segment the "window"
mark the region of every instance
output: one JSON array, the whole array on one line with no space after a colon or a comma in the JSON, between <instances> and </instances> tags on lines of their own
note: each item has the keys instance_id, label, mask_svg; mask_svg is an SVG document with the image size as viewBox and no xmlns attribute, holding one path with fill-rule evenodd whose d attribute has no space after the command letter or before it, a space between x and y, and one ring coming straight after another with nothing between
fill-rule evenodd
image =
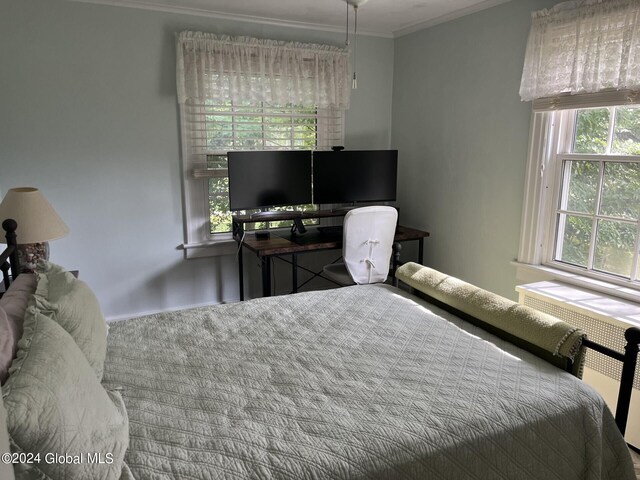
<instances>
[{"instance_id":1,"label":"window","mask_svg":"<svg viewBox=\"0 0 640 480\"><path fill-rule=\"evenodd\" d=\"M537 112L538 138L533 138L533 145L547 142L548 156L540 155L539 165L541 174L538 228L537 236L534 227L527 228L527 210L522 234L539 238L539 244L531 244L528 252L521 247L521 261L541 264L615 283L620 282L640 288L640 109L638 105L574 109L555 112Z\"/></svg>"},{"instance_id":2,"label":"window","mask_svg":"<svg viewBox=\"0 0 640 480\"><path fill-rule=\"evenodd\" d=\"M518 265L527 264L549 276L637 301L640 297L640 267L638 263L640 220L640 70L637 60L640 49L640 3L636 0L564 2L552 8L533 12L520 87L522 101L532 100L533 113L526 175L520 247L518 254ZM521 279L536 279L525 272L519 268Z\"/></svg>"},{"instance_id":3,"label":"window","mask_svg":"<svg viewBox=\"0 0 640 480\"><path fill-rule=\"evenodd\" d=\"M236 105L230 102L225 105L186 105L184 111L184 122L190 132L188 139L188 161L192 166L193 182L204 182L207 195L201 199L206 205L209 236L231 232L231 213L229 209L227 163L226 152L232 150L302 149L306 150L325 149L342 142L342 112L326 109L293 105L283 106L270 106L264 102ZM249 229L281 228L291 226L291 221L249 223ZM302 205L295 208L303 211L317 209L316 205ZM289 207L273 207L274 210L294 208ZM239 213L253 213L254 210ZM304 222L314 223L315 219Z\"/></svg>"},{"instance_id":4,"label":"window","mask_svg":"<svg viewBox=\"0 0 640 480\"><path fill-rule=\"evenodd\" d=\"M228 210L228 186L226 153L231 150L298 149L323 149L343 144L343 118L350 101L349 50L343 47L242 37L217 36L209 33L185 31L176 35L176 83L181 125L185 238L184 248L187 257L233 253L236 247L231 244L231 214ZM287 222L256 223L255 228L272 228L286 226ZM316 207L307 205L298 208L307 209Z\"/></svg>"},{"instance_id":5,"label":"window","mask_svg":"<svg viewBox=\"0 0 640 480\"><path fill-rule=\"evenodd\" d=\"M572 112L573 122L566 123L572 132L569 153L557 155L560 163L559 201L555 213L555 228L552 260L591 271L617 276L634 281L640 278L638 274L638 244L640 220L640 107L611 107L609 108L581 109Z\"/></svg>"}]
</instances>

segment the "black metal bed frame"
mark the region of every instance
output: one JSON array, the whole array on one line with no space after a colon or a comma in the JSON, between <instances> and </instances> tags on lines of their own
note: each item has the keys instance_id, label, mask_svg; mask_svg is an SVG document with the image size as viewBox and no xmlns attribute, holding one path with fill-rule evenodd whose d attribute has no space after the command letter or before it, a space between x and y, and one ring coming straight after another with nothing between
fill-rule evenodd
<instances>
[{"instance_id":1,"label":"black metal bed frame","mask_svg":"<svg viewBox=\"0 0 640 480\"><path fill-rule=\"evenodd\" d=\"M624 354L587 339L583 340L583 345L619 361L623 364L615 416L616 423L623 436L626 430L636 368L638 360L638 353L640 349L640 328L630 326L625 332L626 345ZM6 233L7 247L0 255L0 264L5 290L9 287L10 281L19 275L19 262L17 248L17 222L12 219L7 219L2 222L2 227ZM483 329L513 344L514 336L424 294L419 294L430 302ZM572 372L572 363L568 361L565 368L568 372ZM399 265L397 253L394 257L394 266ZM533 345L529 349L533 354L538 354Z\"/></svg>"},{"instance_id":2,"label":"black metal bed frame","mask_svg":"<svg viewBox=\"0 0 640 480\"><path fill-rule=\"evenodd\" d=\"M640 350L640 327L629 327L625 332L626 345L624 353L612 349L587 339L583 340L583 345L623 363L615 416L616 425L624 437L626 431L636 368L638 361L638 354ZM544 353L540 348L519 339L513 335L465 313L443 302L412 288L411 289L414 294L468 322L506 341L513 343L546 360ZM561 368L570 373L573 371L573 363L568 359ZM638 450L630 445L631 449Z\"/></svg>"},{"instance_id":3,"label":"black metal bed frame","mask_svg":"<svg viewBox=\"0 0 640 480\"><path fill-rule=\"evenodd\" d=\"M5 237L7 242L7 246L4 251L0 255L0 271L2 272L2 276L5 292L9 287L11 280L19 274L19 266L16 231L17 227L17 222L12 219L7 219L2 222L2 227L6 233Z\"/></svg>"},{"instance_id":4,"label":"black metal bed frame","mask_svg":"<svg viewBox=\"0 0 640 480\"><path fill-rule=\"evenodd\" d=\"M622 362L622 369L615 415L616 423L623 436L626 430L635 374L637 364L640 340L640 328L635 327L631 327L625 330L625 339L627 342L625 346L625 352L622 353L587 339L583 340L583 345L621 362Z\"/></svg>"}]
</instances>

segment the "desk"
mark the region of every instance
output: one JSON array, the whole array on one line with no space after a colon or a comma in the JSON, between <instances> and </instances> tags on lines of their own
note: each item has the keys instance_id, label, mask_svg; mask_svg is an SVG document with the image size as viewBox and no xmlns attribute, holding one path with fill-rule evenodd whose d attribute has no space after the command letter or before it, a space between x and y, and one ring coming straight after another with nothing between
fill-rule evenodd
<instances>
[{"instance_id":1,"label":"desk","mask_svg":"<svg viewBox=\"0 0 640 480\"><path fill-rule=\"evenodd\" d=\"M241 245L255 253L261 259L262 289L264 297L271 296L271 257L276 256L291 255L293 292L297 293L297 260L298 254L307 253L316 251L342 248L342 237L337 238L330 236L323 238L315 233L313 228L309 227L307 235L313 235L312 241L305 241L304 245L290 241L288 232L277 236L272 233L270 238L265 240L257 240L254 235L246 235ZM418 263L423 263L424 239L430 235L428 232L398 225L394 238L394 246L405 241L419 241ZM238 254L240 300L244 300L243 271L242 248Z\"/></svg>"}]
</instances>

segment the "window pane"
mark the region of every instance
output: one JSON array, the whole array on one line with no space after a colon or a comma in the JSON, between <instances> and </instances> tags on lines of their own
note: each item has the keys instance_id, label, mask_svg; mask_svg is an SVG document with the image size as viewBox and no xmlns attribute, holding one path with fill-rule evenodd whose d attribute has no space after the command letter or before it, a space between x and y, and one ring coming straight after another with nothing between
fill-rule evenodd
<instances>
[{"instance_id":1,"label":"window pane","mask_svg":"<svg viewBox=\"0 0 640 480\"><path fill-rule=\"evenodd\" d=\"M588 218L562 214L559 217L559 226L558 231L562 237L558 239L560 243L560 256L557 260L579 266L586 267L588 262L590 241L591 241L592 221Z\"/></svg>"},{"instance_id":2,"label":"window pane","mask_svg":"<svg viewBox=\"0 0 640 480\"><path fill-rule=\"evenodd\" d=\"M206 155L207 168L214 169L227 169L227 158L226 154L222 155Z\"/></svg>"},{"instance_id":3,"label":"window pane","mask_svg":"<svg viewBox=\"0 0 640 480\"><path fill-rule=\"evenodd\" d=\"M229 211L228 186L228 177L221 178L209 178L208 183L210 222L210 229L211 233L217 233L230 231L231 227L231 217ZM213 156L208 156L207 161L208 165L218 164L223 163L220 161L216 162Z\"/></svg>"},{"instance_id":4,"label":"window pane","mask_svg":"<svg viewBox=\"0 0 640 480\"><path fill-rule=\"evenodd\" d=\"M227 232L231 230L231 215L229 211L228 198L228 194L214 194L209 196L209 204L211 229L211 233ZM209 179L212 180L220 180L218 179Z\"/></svg>"},{"instance_id":5,"label":"window pane","mask_svg":"<svg viewBox=\"0 0 640 480\"><path fill-rule=\"evenodd\" d=\"M585 109L577 111L575 136L573 153L604 153L606 150L608 138L610 111L606 108L600 108L598 109Z\"/></svg>"},{"instance_id":6,"label":"window pane","mask_svg":"<svg viewBox=\"0 0 640 480\"><path fill-rule=\"evenodd\" d=\"M614 129L613 142L611 152L617 154L621 154L640 155L640 107L616 107L616 121Z\"/></svg>"},{"instance_id":7,"label":"window pane","mask_svg":"<svg viewBox=\"0 0 640 480\"><path fill-rule=\"evenodd\" d=\"M627 277L631 276L630 275L633 258L633 253L635 244L636 226L633 224L604 220L598 221L594 261L594 269Z\"/></svg>"},{"instance_id":8,"label":"window pane","mask_svg":"<svg viewBox=\"0 0 640 480\"><path fill-rule=\"evenodd\" d=\"M207 145L208 149L217 150L233 149L233 131L231 123L232 119L232 116L207 115L205 118L206 122L205 129L206 129Z\"/></svg>"},{"instance_id":9,"label":"window pane","mask_svg":"<svg viewBox=\"0 0 640 480\"><path fill-rule=\"evenodd\" d=\"M602 197L600 211L601 215L613 216L635 220L640 216L640 163L629 163L607 162L605 166Z\"/></svg>"},{"instance_id":10,"label":"window pane","mask_svg":"<svg viewBox=\"0 0 640 480\"><path fill-rule=\"evenodd\" d=\"M595 213L596 201L596 196L599 172L599 162L579 161L568 161L565 165L565 175L567 175L569 180L567 196L565 200L566 204L561 207L571 211L589 213Z\"/></svg>"}]
</instances>

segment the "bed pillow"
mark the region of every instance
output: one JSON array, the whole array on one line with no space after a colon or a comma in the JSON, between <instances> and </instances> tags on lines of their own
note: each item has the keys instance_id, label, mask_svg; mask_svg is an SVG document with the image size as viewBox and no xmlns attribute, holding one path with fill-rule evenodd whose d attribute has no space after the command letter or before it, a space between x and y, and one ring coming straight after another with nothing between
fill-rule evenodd
<instances>
[{"instance_id":1,"label":"bed pillow","mask_svg":"<svg viewBox=\"0 0 640 480\"><path fill-rule=\"evenodd\" d=\"M5 311L0 306L0 383L4 384L8 376L8 371L13 359L13 353L15 350L15 346L17 343L12 329L9 323L8 317Z\"/></svg>"},{"instance_id":2,"label":"bed pillow","mask_svg":"<svg viewBox=\"0 0 640 480\"><path fill-rule=\"evenodd\" d=\"M121 396L115 392L107 392L98 381L93 370L71 336L52 319L40 313L37 308L30 306L25 314L24 333L19 343L18 354L10 369L10 375L3 389L4 404L7 411L7 423L13 452L40 454L40 462L16 465L16 474L31 478L88 479L104 480L118 479L123 468L123 459L128 443L128 419ZM103 463L97 463L89 455L99 453ZM64 456L65 462L56 459L55 454ZM80 459L79 464L73 463L74 459Z\"/></svg>"},{"instance_id":3,"label":"bed pillow","mask_svg":"<svg viewBox=\"0 0 640 480\"><path fill-rule=\"evenodd\" d=\"M572 371L576 376L581 377L584 363L584 348L581 343L586 336L585 332L554 317L487 291L451 276L413 262L408 262L397 270L396 277L408 285L437 300L535 346L557 357L569 359L573 362Z\"/></svg>"},{"instance_id":4,"label":"bed pillow","mask_svg":"<svg viewBox=\"0 0 640 480\"><path fill-rule=\"evenodd\" d=\"M17 344L22 335L24 314L30 297L35 291L37 281L35 275L29 274L20 274L0 299L0 383L4 384L8 374L8 370L15 355L17 350Z\"/></svg>"},{"instance_id":5,"label":"bed pillow","mask_svg":"<svg viewBox=\"0 0 640 480\"><path fill-rule=\"evenodd\" d=\"M37 268L38 284L34 299L35 305L40 309L42 313L52 318L70 334L94 370L98 379L102 379L103 370L106 351L108 327L102 313L96 296L86 283L79 280L72 274L57 265L42 261Z\"/></svg>"}]
</instances>

